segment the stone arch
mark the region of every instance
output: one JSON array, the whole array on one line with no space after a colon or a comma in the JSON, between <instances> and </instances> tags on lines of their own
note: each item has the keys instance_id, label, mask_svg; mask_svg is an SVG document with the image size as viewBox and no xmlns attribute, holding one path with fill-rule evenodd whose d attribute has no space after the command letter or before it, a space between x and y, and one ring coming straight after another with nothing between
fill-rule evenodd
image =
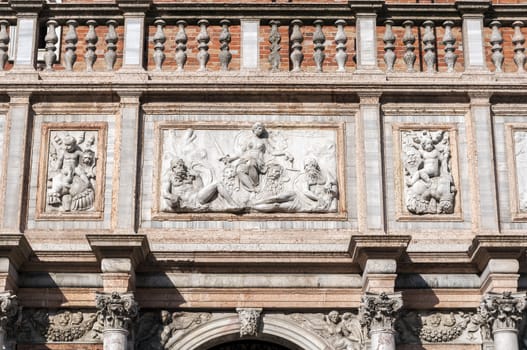
<instances>
[{"instance_id":1,"label":"stone arch","mask_svg":"<svg viewBox=\"0 0 527 350\"><path fill-rule=\"evenodd\" d=\"M282 317L271 315L264 315L262 318L262 326L259 333L264 340L267 337L283 340L305 350L330 350L331 348L325 340L316 334L307 330L288 320ZM216 340L223 338L232 338L233 335L239 334L240 326L238 315L230 315L222 318L215 319L200 326L194 329L170 346L170 350L201 350L203 346Z\"/></svg>"}]
</instances>

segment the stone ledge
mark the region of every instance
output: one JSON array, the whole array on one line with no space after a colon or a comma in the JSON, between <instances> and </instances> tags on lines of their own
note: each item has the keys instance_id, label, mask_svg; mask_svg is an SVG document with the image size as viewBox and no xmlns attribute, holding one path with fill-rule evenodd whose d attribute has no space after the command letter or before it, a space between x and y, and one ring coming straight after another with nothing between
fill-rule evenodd
<instances>
[{"instance_id":1,"label":"stone ledge","mask_svg":"<svg viewBox=\"0 0 527 350\"><path fill-rule=\"evenodd\" d=\"M375 235L371 236L353 236L348 250L353 262L360 264L361 268L364 270L368 259L392 259L396 261L399 260L402 255L406 250L411 240L411 236L407 235Z\"/></svg>"},{"instance_id":2,"label":"stone ledge","mask_svg":"<svg viewBox=\"0 0 527 350\"><path fill-rule=\"evenodd\" d=\"M104 235L91 235L89 234L85 236L98 260L117 258L126 258L130 259L133 266L137 266L146 259L150 252L150 250L146 236L142 235L116 235L112 234Z\"/></svg>"},{"instance_id":3,"label":"stone ledge","mask_svg":"<svg viewBox=\"0 0 527 350\"><path fill-rule=\"evenodd\" d=\"M474 238L472 245L468 248L468 254L470 257L473 264L477 265L477 266L482 273L491 259L518 259L525 254L527 247L527 236L521 235L479 235Z\"/></svg>"}]
</instances>

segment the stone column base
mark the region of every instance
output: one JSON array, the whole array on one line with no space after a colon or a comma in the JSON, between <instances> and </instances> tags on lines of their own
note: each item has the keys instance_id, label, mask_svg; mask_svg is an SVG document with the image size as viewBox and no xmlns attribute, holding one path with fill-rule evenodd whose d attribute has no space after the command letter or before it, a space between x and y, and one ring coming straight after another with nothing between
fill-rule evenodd
<instances>
[{"instance_id":1,"label":"stone column base","mask_svg":"<svg viewBox=\"0 0 527 350\"><path fill-rule=\"evenodd\" d=\"M103 332L103 350L127 350L127 339L129 332L124 329L105 329Z\"/></svg>"},{"instance_id":2,"label":"stone column base","mask_svg":"<svg viewBox=\"0 0 527 350\"><path fill-rule=\"evenodd\" d=\"M395 336L395 332L391 330L379 330L377 331L370 331L371 344L369 349L374 350L396 350Z\"/></svg>"},{"instance_id":3,"label":"stone column base","mask_svg":"<svg viewBox=\"0 0 527 350\"><path fill-rule=\"evenodd\" d=\"M512 327L508 329L502 329L493 331L494 343L494 350L519 350L518 339L518 331Z\"/></svg>"}]
</instances>

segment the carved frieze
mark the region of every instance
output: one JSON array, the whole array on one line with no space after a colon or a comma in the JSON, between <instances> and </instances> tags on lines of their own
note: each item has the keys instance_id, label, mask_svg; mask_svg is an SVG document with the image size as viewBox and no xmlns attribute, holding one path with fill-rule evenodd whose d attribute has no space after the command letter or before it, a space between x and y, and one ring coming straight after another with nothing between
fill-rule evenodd
<instances>
[{"instance_id":1,"label":"carved frieze","mask_svg":"<svg viewBox=\"0 0 527 350\"><path fill-rule=\"evenodd\" d=\"M70 342L102 342L102 337L103 323L101 318L98 318L95 312L90 312L79 310L68 310L50 311L42 309L28 309L23 311L21 319L18 327L16 333L17 342L22 343Z\"/></svg>"},{"instance_id":2,"label":"carved frieze","mask_svg":"<svg viewBox=\"0 0 527 350\"><path fill-rule=\"evenodd\" d=\"M40 167L38 204L37 217L42 218L49 218L60 219L85 217L90 218L98 218L102 215L103 194L103 178L105 162L105 156L104 152L106 135L106 124L101 122L96 124L44 124L42 141Z\"/></svg>"},{"instance_id":3,"label":"carved frieze","mask_svg":"<svg viewBox=\"0 0 527 350\"><path fill-rule=\"evenodd\" d=\"M480 324L477 315L473 313L461 311L441 312L426 312L408 311L402 313L397 320L395 326L398 336L398 342L402 344L436 343L481 344Z\"/></svg>"},{"instance_id":4,"label":"carved frieze","mask_svg":"<svg viewBox=\"0 0 527 350\"><path fill-rule=\"evenodd\" d=\"M317 334L327 340L334 350L360 350L366 338L363 334L362 326L357 315L353 313L349 312L340 313L334 310L325 315L320 313L315 314L297 313L288 315L289 318L303 328Z\"/></svg>"},{"instance_id":5,"label":"carved frieze","mask_svg":"<svg viewBox=\"0 0 527 350\"><path fill-rule=\"evenodd\" d=\"M147 312L141 315L136 325L135 349L140 350L161 350L168 349L190 330L209 321L213 314L207 313L169 312L163 309L161 312Z\"/></svg>"},{"instance_id":6,"label":"carved frieze","mask_svg":"<svg viewBox=\"0 0 527 350\"><path fill-rule=\"evenodd\" d=\"M338 153L341 143L341 127L337 125L266 127L262 122L235 129L224 125L191 124L182 126L166 124L158 126L158 132L162 143L159 150L158 171L156 189L158 202L154 206L154 212L161 215L156 217L166 219L177 219L177 215L166 215L172 213L222 213L253 214L279 213L340 214L343 210L341 178Z\"/></svg>"},{"instance_id":7,"label":"carved frieze","mask_svg":"<svg viewBox=\"0 0 527 350\"><path fill-rule=\"evenodd\" d=\"M399 210L399 219L460 219L461 211L459 201L457 167L456 133L453 128L446 126L425 129L411 126L396 127L396 138L398 142L399 151L396 157L400 175L396 181L401 203Z\"/></svg>"}]
</instances>

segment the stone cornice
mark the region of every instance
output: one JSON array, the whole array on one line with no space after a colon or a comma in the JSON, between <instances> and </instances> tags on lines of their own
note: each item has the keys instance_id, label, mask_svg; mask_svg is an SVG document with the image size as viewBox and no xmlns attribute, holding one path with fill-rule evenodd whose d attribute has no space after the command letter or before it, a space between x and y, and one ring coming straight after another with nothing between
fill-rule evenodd
<instances>
[{"instance_id":1,"label":"stone cornice","mask_svg":"<svg viewBox=\"0 0 527 350\"><path fill-rule=\"evenodd\" d=\"M13 10L14 10L18 13L38 13L43 8L44 4L44 0L9 0L9 4Z\"/></svg>"},{"instance_id":2,"label":"stone cornice","mask_svg":"<svg viewBox=\"0 0 527 350\"><path fill-rule=\"evenodd\" d=\"M380 11L383 7L386 1L382 0L348 0L348 3L353 12L358 14L359 13L363 14L368 13L376 13Z\"/></svg>"},{"instance_id":3,"label":"stone cornice","mask_svg":"<svg viewBox=\"0 0 527 350\"><path fill-rule=\"evenodd\" d=\"M364 236L353 236L350 243L349 252L353 262L359 264L363 270L368 259L388 259L399 260L411 241L411 236L407 235L380 235Z\"/></svg>"},{"instance_id":4,"label":"stone cornice","mask_svg":"<svg viewBox=\"0 0 527 350\"><path fill-rule=\"evenodd\" d=\"M463 15L475 14L482 15L488 10L491 5L491 0L456 0L455 4L460 13Z\"/></svg>"},{"instance_id":5,"label":"stone cornice","mask_svg":"<svg viewBox=\"0 0 527 350\"><path fill-rule=\"evenodd\" d=\"M136 235L109 234L105 235L85 235L90 245L98 260L101 260L105 258L129 258L134 266L138 265L146 259L150 251L146 236L142 235Z\"/></svg>"},{"instance_id":6,"label":"stone cornice","mask_svg":"<svg viewBox=\"0 0 527 350\"><path fill-rule=\"evenodd\" d=\"M15 268L18 270L22 264L26 262L31 254L32 254L32 250L27 240L24 235L14 234L0 234L0 257L8 258Z\"/></svg>"},{"instance_id":7,"label":"stone cornice","mask_svg":"<svg viewBox=\"0 0 527 350\"><path fill-rule=\"evenodd\" d=\"M521 235L480 235L475 237L471 246L469 247L468 252L473 264L477 265L480 271L483 271L490 259L518 259L523 255L524 255L527 248L527 236Z\"/></svg>"}]
</instances>

